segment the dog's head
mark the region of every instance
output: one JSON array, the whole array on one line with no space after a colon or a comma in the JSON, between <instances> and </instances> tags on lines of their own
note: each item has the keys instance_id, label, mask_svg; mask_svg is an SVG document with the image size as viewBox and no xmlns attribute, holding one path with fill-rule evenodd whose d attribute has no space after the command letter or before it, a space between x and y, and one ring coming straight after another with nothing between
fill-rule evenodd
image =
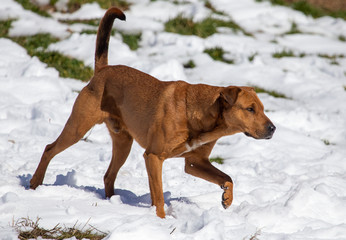
<instances>
[{"instance_id":1,"label":"dog's head","mask_svg":"<svg viewBox=\"0 0 346 240\"><path fill-rule=\"evenodd\" d=\"M235 87L231 86L231 87L224 88L221 92L221 97L223 104L223 116L225 123L229 128L238 132L243 132L247 136L252 137L256 139L270 139L273 135L276 128L266 115L264 113L264 108L262 103L259 99L256 93L253 88L249 87Z\"/></svg>"}]
</instances>

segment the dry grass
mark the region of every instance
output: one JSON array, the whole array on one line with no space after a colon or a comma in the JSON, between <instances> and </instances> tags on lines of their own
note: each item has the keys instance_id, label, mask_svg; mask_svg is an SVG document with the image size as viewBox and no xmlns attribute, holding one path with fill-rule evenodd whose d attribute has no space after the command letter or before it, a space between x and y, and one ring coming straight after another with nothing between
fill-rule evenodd
<instances>
[{"instance_id":1,"label":"dry grass","mask_svg":"<svg viewBox=\"0 0 346 240\"><path fill-rule=\"evenodd\" d=\"M107 234L99 230L88 224L89 220L84 224L82 228L76 224L72 227L61 227L59 223L54 227L50 229L46 229L39 226L40 218L37 218L35 222L28 217L26 218L21 218L16 221L13 220L12 227L16 230L18 234L18 238L22 240L43 238L41 239L55 239L57 240L70 238L74 237L77 239L81 239L100 240L104 238Z\"/></svg>"}]
</instances>

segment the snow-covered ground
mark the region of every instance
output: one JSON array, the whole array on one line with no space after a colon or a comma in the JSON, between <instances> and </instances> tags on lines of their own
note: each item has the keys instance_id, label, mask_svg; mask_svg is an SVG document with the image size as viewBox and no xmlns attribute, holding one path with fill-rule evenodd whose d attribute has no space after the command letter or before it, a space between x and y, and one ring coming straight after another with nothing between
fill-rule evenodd
<instances>
[{"instance_id":1,"label":"snow-covered ground","mask_svg":"<svg viewBox=\"0 0 346 240\"><path fill-rule=\"evenodd\" d=\"M110 39L109 64L125 64L139 69L163 80L183 79L191 83L205 83L213 85L250 85L285 94L289 98L275 98L265 93L259 94L269 116L278 129L270 141L252 139L239 134L220 139L210 156L225 158L224 164L216 166L231 176L235 183L233 206L226 210L221 207L221 189L217 186L184 173L184 159L169 159L164 163L163 179L167 217L160 220L152 209L142 149L135 143L127 161L119 173L115 185L116 195L108 200L104 198L103 176L111 158L111 141L103 125L94 127L88 134L88 141L81 141L53 159L48 168L44 184L34 191L27 189L29 181L36 168L45 145L55 140L67 120L77 93L86 84L77 80L60 78L58 72L26 53L25 49L8 39L0 38L0 239L18 239L10 223L22 217L41 218L40 226L50 228L59 223L66 226L88 223L109 234L108 239L248 239L260 230L259 239L346 239L346 58L337 58L337 66L318 54L346 55L346 43L337 38L346 34L346 21L327 17L313 19L290 9L250 0L210 0L216 9L223 11L254 37L224 29L206 39L164 32L164 22L180 13L198 20L215 14L205 7L202 0L179 4L163 1L133 1L125 22L115 21L115 28L129 33L142 32L139 50L131 51L118 33ZM83 60L88 65L93 66L95 36L78 33L87 26L79 24L69 25L60 23L56 19L73 19L101 17L105 11L96 4L84 5L79 11L72 14L55 13L53 18L47 19L25 10L15 0L0 0L0 19L16 18L10 30L10 36L29 35L47 31L63 40L49 46L49 50L56 50L66 55ZM219 45L229 53L225 56L236 61L234 65L215 61L202 51ZM291 50L297 55L305 53L304 57L273 58L272 53ZM302 34L286 35L293 22L297 24ZM197 67L185 70L183 64L193 59ZM247 59L255 54L254 61Z\"/></svg>"}]
</instances>

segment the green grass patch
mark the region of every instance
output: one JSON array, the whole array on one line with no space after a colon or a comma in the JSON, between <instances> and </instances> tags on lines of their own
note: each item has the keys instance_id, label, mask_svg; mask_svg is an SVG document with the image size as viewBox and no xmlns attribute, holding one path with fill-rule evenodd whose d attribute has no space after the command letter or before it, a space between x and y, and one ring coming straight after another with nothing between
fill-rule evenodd
<instances>
[{"instance_id":1,"label":"green grass patch","mask_svg":"<svg viewBox=\"0 0 346 240\"><path fill-rule=\"evenodd\" d=\"M291 25L291 29L287 32L284 34L298 34L302 33L299 29L296 23L294 22L292 22Z\"/></svg>"},{"instance_id":2,"label":"green grass patch","mask_svg":"<svg viewBox=\"0 0 346 240\"><path fill-rule=\"evenodd\" d=\"M58 71L60 76L66 78L70 78L79 79L83 81L89 81L90 79L93 75L93 69L90 67L84 65L83 61L68 57L63 55L58 52L54 51L50 51L46 52L44 51L40 51L35 54L40 60L40 61L44 62L50 67L56 68Z\"/></svg>"},{"instance_id":3,"label":"green grass patch","mask_svg":"<svg viewBox=\"0 0 346 240\"><path fill-rule=\"evenodd\" d=\"M49 45L58 41L59 39L51 36L50 34L39 34L31 36L11 37L8 36L8 32L11 26L13 20L9 19L11 20L0 21L0 37L8 38L25 48L30 56L34 56L38 57L40 61L46 63L49 67L53 67L57 69L61 77L79 79L83 81L87 81L93 76L93 72L92 68L85 66L83 62L76 59L65 56L55 51L48 51L46 50Z\"/></svg>"},{"instance_id":4,"label":"green grass patch","mask_svg":"<svg viewBox=\"0 0 346 240\"><path fill-rule=\"evenodd\" d=\"M193 60L189 60L189 61L184 64L183 63L184 68L191 69L196 67L196 66Z\"/></svg>"},{"instance_id":5,"label":"green grass patch","mask_svg":"<svg viewBox=\"0 0 346 240\"><path fill-rule=\"evenodd\" d=\"M73 12L77 10L84 4L93 2L97 2L101 7L102 8L107 9L112 6L118 7L119 8L123 10L127 10L129 9L131 4L124 0L69 0L68 5L69 12Z\"/></svg>"},{"instance_id":6,"label":"green grass patch","mask_svg":"<svg viewBox=\"0 0 346 240\"><path fill-rule=\"evenodd\" d=\"M276 58L289 57L298 57L302 58L303 57L307 55L305 53L301 53L298 55L296 55L292 52L294 51L288 50L284 50L280 52L276 52L272 54L272 57Z\"/></svg>"},{"instance_id":7,"label":"green grass patch","mask_svg":"<svg viewBox=\"0 0 346 240\"><path fill-rule=\"evenodd\" d=\"M291 7L296 10L301 12L308 16L312 16L312 17L316 18L324 16L323 10L319 8L313 6L307 2L305 1L299 1L291 4Z\"/></svg>"},{"instance_id":8,"label":"green grass patch","mask_svg":"<svg viewBox=\"0 0 346 240\"><path fill-rule=\"evenodd\" d=\"M225 60L224 55L226 52L220 47L217 47L213 48L209 48L204 50L204 53L206 53L212 58L217 61L219 61L224 62L229 64L233 64L235 62L232 60L226 59Z\"/></svg>"},{"instance_id":9,"label":"green grass patch","mask_svg":"<svg viewBox=\"0 0 346 240\"><path fill-rule=\"evenodd\" d=\"M59 21L59 22L69 24L69 25L78 23L83 24L85 24L93 26L98 27L101 19L91 19L81 20L83 19L75 20L62 19L60 20Z\"/></svg>"},{"instance_id":10,"label":"green grass patch","mask_svg":"<svg viewBox=\"0 0 346 240\"><path fill-rule=\"evenodd\" d=\"M325 145L329 146L330 145L331 145L330 141L326 139L321 139Z\"/></svg>"},{"instance_id":11,"label":"green grass patch","mask_svg":"<svg viewBox=\"0 0 346 240\"><path fill-rule=\"evenodd\" d=\"M346 11L344 10L338 10L340 11L332 12L328 15L335 18L340 18L346 20Z\"/></svg>"},{"instance_id":12,"label":"green grass patch","mask_svg":"<svg viewBox=\"0 0 346 240\"><path fill-rule=\"evenodd\" d=\"M197 30L196 24L191 20L193 19L183 17L182 15L178 15L176 18L172 19L165 23L165 31L170 32L177 33L183 35L197 35L200 33ZM209 32L203 34L203 35L205 38L207 34L208 36L214 33L209 34Z\"/></svg>"},{"instance_id":13,"label":"green grass patch","mask_svg":"<svg viewBox=\"0 0 346 240\"><path fill-rule=\"evenodd\" d=\"M60 0L50 0L49 5L53 6L54 5Z\"/></svg>"},{"instance_id":14,"label":"green grass patch","mask_svg":"<svg viewBox=\"0 0 346 240\"><path fill-rule=\"evenodd\" d=\"M339 35L338 39L341 41L345 42L346 41L346 37L343 35Z\"/></svg>"},{"instance_id":15,"label":"green grass patch","mask_svg":"<svg viewBox=\"0 0 346 240\"><path fill-rule=\"evenodd\" d=\"M257 53L255 53L251 55L248 57L248 60L251 62L253 62L254 58L259 54Z\"/></svg>"},{"instance_id":16,"label":"green grass patch","mask_svg":"<svg viewBox=\"0 0 346 240\"><path fill-rule=\"evenodd\" d=\"M36 55L34 54L42 50L42 48L45 49L51 44L56 42L60 39L51 36L50 34L39 34L31 36L11 37L12 40L16 42L22 46L27 50L29 55Z\"/></svg>"},{"instance_id":17,"label":"green grass patch","mask_svg":"<svg viewBox=\"0 0 346 240\"><path fill-rule=\"evenodd\" d=\"M256 93L265 93L276 98L281 98L290 99L287 96L281 93L274 91L269 91L259 87L255 86L253 86L255 90Z\"/></svg>"},{"instance_id":18,"label":"green grass patch","mask_svg":"<svg viewBox=\"0 0 346 240\"><path fill-rule=\"evenodd\" d=\"M285 1L283 0L268 0L274 5L285 5ZM258 2L263 2L263 0L255 0Z\"/></svg>"},{"instance_id":19,"label":"green grass patch","mask_svg":"<svg viewBox=\"0 0 346 240\"><path fill-rule=\"evenodd\" d=\"M91 35L95 34L96 35L97 34L97 30L85 29L81 31L80 34L90 34Z\"/></svg>"},{"instance_id":20,"label":"green grass patch","mask_svg":"<svg viewBox=\"0 0 346 240\"><path fill-rule=\"evenodd\" d=\"M124 43L128 45L131 50L137 50L139 47L139 42L141 38L141 34L127 34L121 33L122 37Z\"/></svg>"},{"instance_id":21,"label":"green grass patch","mask_svg":"<svg viewBox=\"0 0 346 240\"><path fill-rule=\"evenodd\" d=\"M14 20L15 19L6 19L8 20L4 20L0 21L0 37L7 37L8 35L9 30L11 27L11 25Z\"/></svg>"},{"instance_id":22,"label":"green grass patch","mask_svg":"<svg viewBox=\"0 0 346 240\"><path fill-rule=\"evenodd\" d=\"M60 76L66 78L70 78L79 79L83 81L87 81L93 76L93 72L92 68L85 66L83 62L79 60L65 56L55 51L47 51L46 49L50 44L58 41L58 39L53 37L48 34L36 34L38 35L30 36L15 37L9 38L16 42L25 48L30 56L34 56L38 57L40 61L46 63L50 67L56 68L58 71Z\"/></svg>"},{"instance_id":23,"label":"green grass patch","mask_svg":"<svg viewBox=\"0 0 346 240\"><path fill-rule=\"evenodd\" d=\"M336 54L332 55L324 54L320 54L317 56L324 58L330 59L345 58L346 56L342 54Z\"/></svg>"},{"instance_id":24,"label":"green grass patch","mask_svg":"<svg viewBox=\"0 0 346 240\"><path fill-rule=\"evenodd\" d=\"M275 58L290 57L295 57L294 53L292 52L294 51L288 50L284 50L280 52L276 52L271 55Z\"/></svg>"},{"instance_id":25,"label":"green grass patch","mask_svg":"<svg viewBox=\"0 0 346 240\"><path fill-rule=\"evenodd\" d=\"M326 146L335 145L337 145L335 143L331 142L327 139L321 139L321 140Z\"/></svg>"},{"instance_id":26,"label":"green grass patch","mask_svg":"<svg viewBox=\"0 0 346 240\"><path fill-rule=\"evenodd\" d=\"M46 17L51 17L50 14L49 14L45 11L41 10L39 6L35 5L32 1L28 0L14 0L17 2L22 5L24 9L29 10L39 15Z\"/></svg>"},{"instance_id":27,"label":"green grass patch","mask_svg":"<svg viewBox=\"0 0 346 240\"><path fill-rule=\"evenodd\" d=\"M34 239L53 239L60 240L69 238L84 239L100 240L106 237L107 234L98 230L90 225L86 230L85 228L88 222L80 229L76 226L77 222L72 228L65 227L61 227L59 223L54 227L50 229L46 229L39 226L40 217L35 221L28 218L21 218L12 224L12 226L18 234L18 238L21 240Z\"/></svg>"},{"instance_id":28,"label":"green grass patch","mask_svg":"<svg viewBox=\"0 0 346 240\"><path fill-rule=\"evenodd\" d=\"M234 30L235 32L240 31L247 35L251 35L244 31L239 25L232 21L224 21L219 19L215 19L210 17L203 20L199 22L195 22L190 18L183 17L182 15L178 15L177 17L170 20L165 23L165 31L179 34L184 35L195 35L204 38L208 37L216 33L218 27L226 27Z\"/></svg>"},{"instance_id":29,"label":"green grass patch","mask_svg":"<svg viewBox=\"0 0 346 240\"><path fill-rule=\"evenodd\" d=\"M212 11L213 13L221 15L225 15L224 12L216 10L214 6L211 4L209 0L206 0L204 4L204 6Z\"/></svg>"},{"instance_id":30,"label":"green grass patch","mask_svg":"<svg viewBox=\"0 0 346 240\"><path fill-rule=\"evenodd\" d=\"M211 162L215 162L219 164L223 164L224 163L224 159L220 157L214 157L209 159L210 161Z\"/></svg>"},{"instance_id":31,"label":"green grass patch","mask_svg":"<svg viewBox=\"0 0 346 240\"><path fill-rule=\"evenodd\" d=\"M345 58L345 55L341 54L337 55L320 54L318 56L322 58L325 58L330 60L330 64L337 65L339 65L339 62L337 60L340 58Z\"/></svg>"}]
</instances>

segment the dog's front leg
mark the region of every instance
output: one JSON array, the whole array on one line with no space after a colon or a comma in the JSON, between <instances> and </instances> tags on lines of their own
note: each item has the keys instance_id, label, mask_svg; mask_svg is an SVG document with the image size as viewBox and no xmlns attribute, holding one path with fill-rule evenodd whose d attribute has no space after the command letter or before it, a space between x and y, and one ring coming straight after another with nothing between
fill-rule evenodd
<instances>
[{"instance_id":1,"label":"dog's front leg","mask_svg":"<svg viewBox=\"0 0 346 240\"><path fill-rule=\"evenodd\" d=\"M196 138L191 140L189 144L191 146L199 146L203 145L207 143L213 142L224 136L234 134L238 132L237 130L231 129L223 126L219 126L211 131L202 133Z\"/></svg>"},{"instance_id":2,"label":"dog's front leg","mask_svg":"<svg viewBox=\"0 0 346 240\"><path fill-rule=\"evenodd\" d=\"M144 153L144 156L148 175L149 181L150 190L152 202L152 205L156 206L156 212L157 216L161 218L165 218L164 205L164 198L162 184L162 170L163 160L162 160L157 156L151 153Z\"/></svg>"},{"instance_id":3,"label":"dog's front leg","mask_svg":"<svg viewBox=\"0 0 346 240\"><path fill-rule=\"evenodd\" d=\"M218 169L211 164L208 158L211 151L216 141L203 145L196 149L185 157L185 172L194 176L198 177L216 184L220 186L224 191L222 197L222 205L225 209L229 207L232 203L233 199L233 182L230 176L229 176Z\"/></svg>"}]
</instances>

